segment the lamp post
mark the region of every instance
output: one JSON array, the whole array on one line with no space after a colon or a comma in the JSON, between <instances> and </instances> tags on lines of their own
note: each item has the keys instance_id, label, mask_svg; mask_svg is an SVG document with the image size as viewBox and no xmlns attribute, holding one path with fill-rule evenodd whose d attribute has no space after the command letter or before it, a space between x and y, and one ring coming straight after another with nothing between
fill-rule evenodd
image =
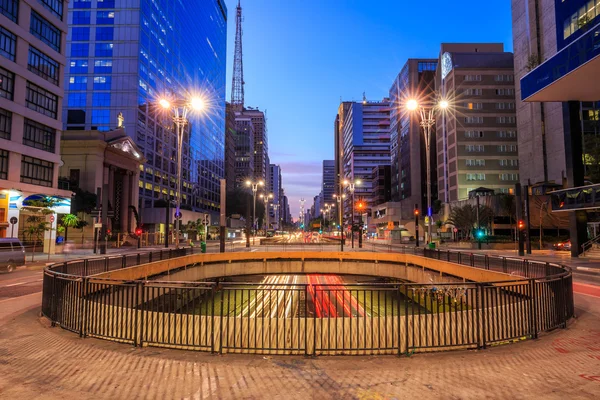
<instances>
[{"instance_id":1,"label":"lamp post","mask_svg":"<svg viewBox=\"0 0 600 400\"><path fill-rule=\"evenodd\" d=\"M339 222L341 251L343 252L344 250L344 237L342 228L343 226L343 222L342 205L343 199L346 197L345 194L340 195L334 194L334 199L335 197L337 202L338 208Z\"/></svg>"},{"instance_id":2,"label":"lamp post","mask_svg":"<svg viewBox=\"0 0 600 400\"><path fill-rule=\"evenodd\" d=\"M420 104L416 99L411 99L406 102L406 108L410 111L414 111L419 110L419 115L421 120L420 125L424 130L426 153L426 167L427 175L426 179L427 191L427 215L428 219L427 226L427 238L426 243L431 242L432 230L432 216L431 193L431 164L430 160L431 136L431 129L435 124L434 111L437 109L444 110L449 107L448 101L442 100L433 105L429 104Z\"/></svg>"},{"instance_id":3,"label":"lamp post","mask_svg":"<svg viewBox=\"0 0 600 400\"><path fill-rule=\"evenodd\" d=\"M258 188L258 186L263 186L264 182L261 180L257 181L253 181L247 180L245 185L252 188L253 200L253 207L252 226L254 231L253 236L253 240L252 245L254 246L255 242L256 230L255 219L256 221L256 195Z\"/></svg>"},{"instance_id":4,"label":"lamp post","mask_svg":"<svg viewBox=\"0 0 600 400\"><path fill-rule=\"evenodd\" d=\"M355 192L355 187L356 185L360 185L361 181L359 180L354 181L345 179L343 182L343 185L348 187L349 192L350 190L351 196L351 203L352 201L351 210L351 222L352 248L354 248L354 224L355 214L354 216L355 200L354 194Z\"/></svg>"},{"instance_id":5,"label":"lamp post","mask_svg":"<svg viewBox=\"0 0 600 400\"><path fill-rule=\"evenodd\" d=\"M264 201L265 205L265 236L266 236L268 228L269 228L269 208L268 210L269 199L273 199L273 194L261 194L260 197Z\"/></svg>"},{"instance_id":6,"label":"lamp post","mask_svg":"<svg viewBox=\"0 0 600 400\"><path fill-rule=\"evenodd\" d=\"M206 107L203 99L199 97L193 97L188 99L178 99L172 100L164 98L158 102L161 107L166 110L170 110L173 114L172 118L177 130L177 161L176 216L175 226L176 235L175 240L176 248L179 248L179 242L181 218L181 189L182 179L181 175L182 153L182 146L184 130L188 122L188 114L192 111L201 111Z\"/></svg>"},{"instance_id":7,"label":"lamp post","mask_svg":"<svg viewBox=\"0 0 600 400\"><path fill-rule=\"evenodd\" d=\"M543 231L543 216L542 211L545 205L547 213L548 211L548 207L547 209L548 203L548 201L545 201L541 203L540 208L540 220L539 222L540 226L540 230L539 247L541 251L543 243L542 241Z\"/></svg>"},{"instance_id":8,"label":"lamp post","mask_svg":"<svg viewBox=\"0 0 600 400\"><path fill-rule=\"evenodd\" d=\"M278 214L279 204L271 204L272 208L273 206L274 215L278 228L278 230L281 230L280 216Z\"/></svg>"}]
</instances>

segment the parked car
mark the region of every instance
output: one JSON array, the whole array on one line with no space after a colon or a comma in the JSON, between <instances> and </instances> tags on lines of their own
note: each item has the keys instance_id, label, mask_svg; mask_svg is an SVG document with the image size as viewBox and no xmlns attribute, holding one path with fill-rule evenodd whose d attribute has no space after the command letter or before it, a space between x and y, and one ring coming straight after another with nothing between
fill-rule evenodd
<instances>
[{"instance_id":1,"label":"parked car","mask_svg":"<svg viewBox=\"0 0 600 400\"><path fill-rule=\"evenodd\" d=\"M568 240L567 241L555 243L553 246L555 250L561 250L570 251L571 249L571 242L572 241Z\"/></svg>"},{"instance_id":2,"label":"parked car","mask_svg":"<svg viewBox=\"0 0 600 400\"><path fill-rule=\"evenodd\" d=\"M10 272L14 271L16 267L25 264L25 250L22 244L19 239L15 238L0 238L0 271Z\"/></svg>"}]
</instances>

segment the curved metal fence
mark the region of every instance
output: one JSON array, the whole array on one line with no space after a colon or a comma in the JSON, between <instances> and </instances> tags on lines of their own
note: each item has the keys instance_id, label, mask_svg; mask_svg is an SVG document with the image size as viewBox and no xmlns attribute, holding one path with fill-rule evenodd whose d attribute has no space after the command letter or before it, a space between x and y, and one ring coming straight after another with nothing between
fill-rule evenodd
<instances>
[{"instance_id":1,"label":"curved metal fence","mask_svg":"<svg viewBox=\"0 0 600 400\"><path fill-rule=\"evenodd\" d=\"M479 348L536 337L542 332L565 326L574 313L571 271L559 264L467 253L399 247L378 246L371 251L404 252L478 268L511 274L515 280L498 282L406 283L345 283L317 275L308 275L305 282L269 283L215 282L116 281L93 277L97 273L190 254L192 249L171 250L54 264L44 271L42 313L55 324L79 334L129 343L138 346L156 346L182 348L219 353L301 354L308 355L341 354L409 354L415 352Z\"/></svg>"}]
</instances>

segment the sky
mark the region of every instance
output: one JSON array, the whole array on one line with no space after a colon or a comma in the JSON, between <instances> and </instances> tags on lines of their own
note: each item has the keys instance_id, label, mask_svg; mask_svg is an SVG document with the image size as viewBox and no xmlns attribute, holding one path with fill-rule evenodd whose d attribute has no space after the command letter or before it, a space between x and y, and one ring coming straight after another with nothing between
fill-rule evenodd
<instances>
[{"instance_id":1,"label":"sky","mask_svg":"<svg viewBox=\"0 0 600 400\"><path fill-rule=\"evenodd\" d=\"M441 42L503 42L506 51L512 51L512 41L510 0L429 0L425 1L383 0L241 0L243 12L243 39L245 94L245 105L266 110L270 161L281 166L283 186L288 197L293 219L298 219L301 198L306 199L307 209L312 205L314 196L319 195L322 176L322 159L334 159L334 121L340 101L360 101L364 91L368 100L380 100L388 95L389 88L408 58L438 58ZM231 89L237 0L225 0L228 8L227 69L227 101L231 99Z\"/></svg>"}]
</instances>

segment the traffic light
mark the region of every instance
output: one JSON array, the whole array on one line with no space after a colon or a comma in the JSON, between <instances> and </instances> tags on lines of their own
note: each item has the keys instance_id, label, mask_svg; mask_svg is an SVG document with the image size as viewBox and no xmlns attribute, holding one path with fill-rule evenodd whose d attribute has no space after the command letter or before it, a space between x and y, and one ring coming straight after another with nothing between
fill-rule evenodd
<instances>
[{"instance_id":1,"label":"traffic light","mask_svg":"<svg viewBox=\"0 0 600 400\"><path fill-rule=\"evenodd\" d=\"M525 224L524 220L519 220L518 223L518 229L520 230L524 230L525 228Z\"/></svg>"},{"instance_id":2,"label":"traffic light","mask_svg":"<svg viewBox=\"0 0 600 400\"><path fill-rule=\"evenodd\" d=\"M358 210L362 210L365 206L363 202L358 202L357 205Z\"/></svg>"},{"instance_id":3,"label":"traffic light","mask_svg":"<svg viewBox=\"0 0 600 400\"><path fill-rule=\"evenodd\" d=\"M142 234L142 229L143 228L140 227L136 228L135 233L137 236L141 236Z\"/></svg>"},{"instance_id":4,"label":"traffic light","mask_svg":"<svg viewBox=\"0 0 600 400\"><path fill-rule=\"evenodd\" d=\"M477 229L476 235L477 239L481 240L482 239L486 236L485 235L483 229L479 229L478 231Z\"/></svg>"},{"instance_id":5,"label":"traffic light","mask_svg":"<svg viewBox=\"0 0 600 400\"><path fill-rule=\"evenodd\" d=\"M419 209L417 208L414 209L414 214L415 216L419 216Z\"/></svg>"}]
</instances>

